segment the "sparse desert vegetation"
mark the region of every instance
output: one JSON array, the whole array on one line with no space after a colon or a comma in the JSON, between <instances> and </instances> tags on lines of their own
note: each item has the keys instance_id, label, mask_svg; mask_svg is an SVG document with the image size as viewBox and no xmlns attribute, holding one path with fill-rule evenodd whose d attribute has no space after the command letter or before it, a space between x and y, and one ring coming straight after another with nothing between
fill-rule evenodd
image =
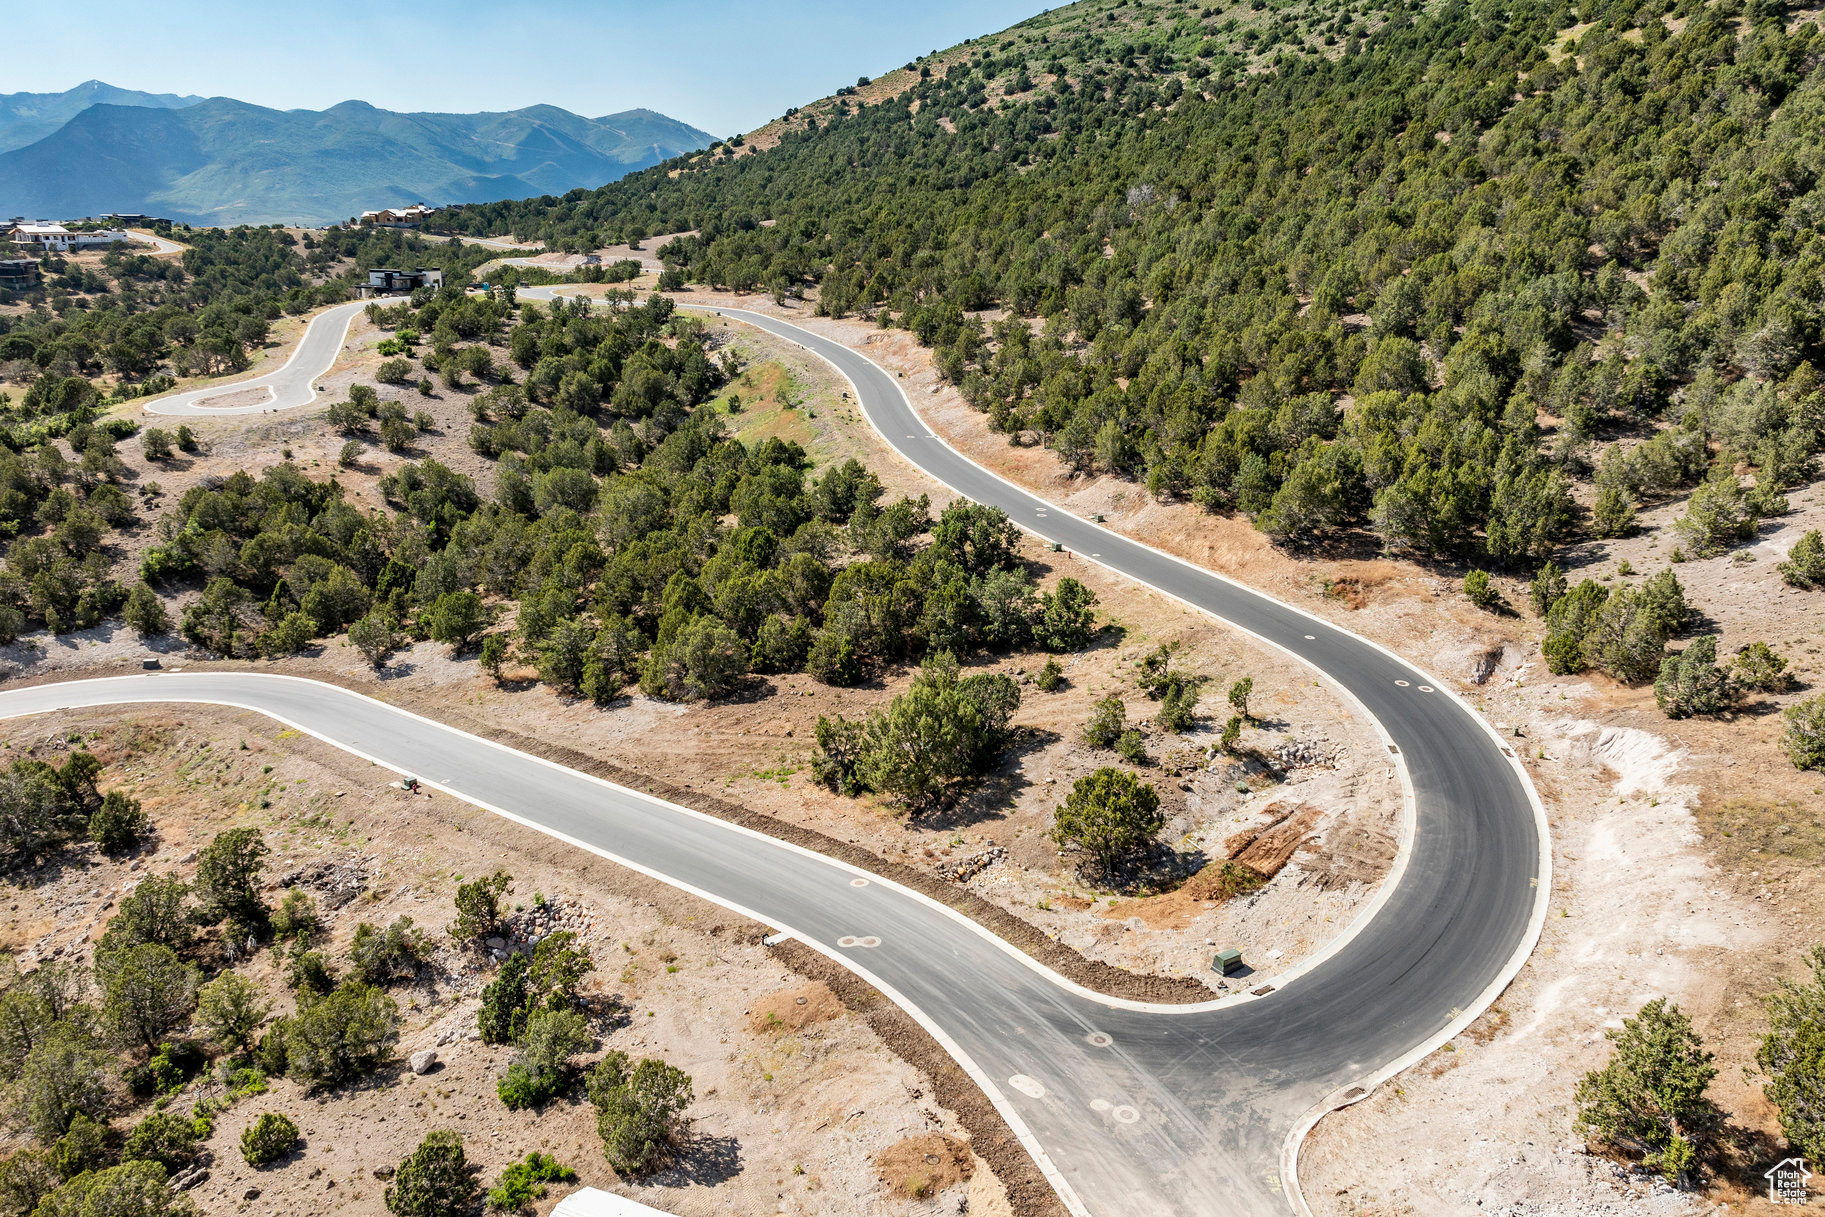
<instances>
[{"instance_id":1,"label":"sparse desert vegetation","mask_svg":"<svg viewBox=\"0 0 1825 1217\"><path fill-rule=\"evenodd\" d=\"M161 664L310 675L828 852L937 896L1073 978L1143 1000L1184 1001L1260 987L1343 939L1401 864L1407 811L1393 756L1356 705L1292 660L947 493L891 454L838 377L790 344L682 304L768 311L865 353L890 372L933 435L1059 507L1264 590L1410 657L1483 716L1540 792L1553 846L1539 946L1516 978L1461 1035L1316 1127L1300 1163L1305 1199L1319 1215L1753 1207L1781 1158L1822 1154L1824 643L1817 10L1683 0L1648 8L1088 0L906 65L601 191L448 209L448 233L544 239L554 252L527 268L471 246L379 231L181 230L187 253L47 259L43 288L0 300L0 666L21 683ZM549 1206L560 1184L597 1183L683 1211L1042 1211L1050 1196L986 1110L867 995L732 917L239 712L71 712L6 725L1 771L0 1078L11 1090L0 1200L19 1212L275 1210L412 1214ZM313 308L343 299L369 265L441 265L454 286L372 304L305 411L151 426L144 396L280 360ZM1233 946L1256 976L1218 975L1212 953ZM563 278L566 299L529 302L516 289Z\"/></svg>"}]
</instances>

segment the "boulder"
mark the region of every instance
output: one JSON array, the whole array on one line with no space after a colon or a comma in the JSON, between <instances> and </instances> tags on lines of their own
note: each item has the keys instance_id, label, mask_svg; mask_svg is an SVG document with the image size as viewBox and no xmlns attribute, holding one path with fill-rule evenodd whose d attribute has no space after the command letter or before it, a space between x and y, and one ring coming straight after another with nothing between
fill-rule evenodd
<instances>
[{"instance_id":1,"label":"boulder","mask_svg":"<svg viewBox=\"0 0 1825 1217\"><path fill-rule=\"evenodd\" d=\"M409 1058L409 1066L413 1074L422 1075L428 1072L437 1062L437 1052L431 1049L424 1049L413 1053Z\"/></svg>"}]
</instances>

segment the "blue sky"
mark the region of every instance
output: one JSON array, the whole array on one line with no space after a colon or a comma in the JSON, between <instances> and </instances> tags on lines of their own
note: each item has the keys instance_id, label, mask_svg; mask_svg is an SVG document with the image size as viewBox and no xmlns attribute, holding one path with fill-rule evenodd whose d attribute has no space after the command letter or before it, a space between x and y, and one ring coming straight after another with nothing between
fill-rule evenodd
<instances>
[{"instance_id":1,"label":"blue sky","mask_svg":"<svg viewBox=\"0 0 1825 1217\"><path fill-rule=\"evenodd\" d=\"M32 40L29 54L11 56L0 91L58 92L90 78L148 91L230 96L270 107L319 109L353 97L396 110L500 110L544 102L592 116L645 105L722 136L749 129L798 104L899 65L920 54L1007 27L1045 8L1048 0L916 0L913 4L825 0L698 0L692 4L595 0L389 4L366 0L325 0L306 6L177 0L161 5L91 0L80 6L81 35Z\"/></svg>"}]
</instances>

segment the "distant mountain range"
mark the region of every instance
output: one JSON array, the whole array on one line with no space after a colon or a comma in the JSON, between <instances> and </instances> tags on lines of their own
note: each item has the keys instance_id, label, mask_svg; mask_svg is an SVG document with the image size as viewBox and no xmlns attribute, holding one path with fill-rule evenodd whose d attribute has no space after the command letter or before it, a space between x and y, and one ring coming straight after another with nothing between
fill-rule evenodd
<instances>
[{"instance_id":1,"label":"distant mountain range","mask_svg":"<svg viewBox=\"0 0 1825 1217\"><path fill-rule=\"evenodd\" d=\"M111 212L145 212L195 224L332 223L374 208L426 203L489 202L601 185L668 158L709 145L710 134L644 108L590 119L550 105L480 114L396 113L351 100L322 111L269 109L226 98L201 99L134 93L91 81L66 94L0 94L0 199L0 216L64 218ZM53 129L29 143L18 143L18 133L48 124Z\"/></svg>"},{"instance_id":2,"label":"distant mountain range","mask_svg":"<svg viewBox=\"0 0 1825 1217\"><path fill-rule=\"evenodd\" d=\"M196 104L204 99L195 95L156 94L118 88L95 79L62 93L20 93L0 95L0 153L24 147L54 133L76 115L94 105L105 104L160 109L176 109Z\"/></svg>"}]
</instances>

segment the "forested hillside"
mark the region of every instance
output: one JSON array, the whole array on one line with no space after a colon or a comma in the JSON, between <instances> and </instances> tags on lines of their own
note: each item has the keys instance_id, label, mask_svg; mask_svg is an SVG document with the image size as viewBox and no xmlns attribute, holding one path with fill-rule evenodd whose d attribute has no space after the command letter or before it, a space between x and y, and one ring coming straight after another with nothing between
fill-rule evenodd
<instances>
[{"instance_id":1,"label":"forested hillside","mask_svg":"<svg viewBox=\"0 0 1825 1217\"><path fill-rule=\"evenodd\" d=\"M1718 540L1784 508L1778 491L1809 475L1825 422L1816 373L1822 338L1825 92L1819 15L1765 2L1392 4L1196 5L1088 0L863 84L734 143L589 193L462 209L454 226L574 244L697 229L661 252L682 280L791 295L816 285L819 311L907 327L936 349L941 369L1016 442L1048 442L1077 468L1134 476L1155 492L1241 512L1291 544L1369 525L1391 549L1528 564L1580 530L1626 532L1639 502L1713 479L1726 517L1699 521Z\"/></svg>"},{"instance_id":2,"label":"forested hillside","mask_svg":"<svg viewBox=\"0 0 1825 1217\"><path fill-rule=\"evenodd\" d=\"M178 260L117 251L104 255L99 269L56 256L43 258L44 282L28 293L0 293L0 304L17 301L32 310L0 316L0 446L16 452L85 420L108 399L134 398L167 391L178 376L235 372L249 367L253 350L268 340L273 321L351 298L366 268L398 265L443 267L453 283L496 253L481 246L431 242L394 229L342 229L298 235L279 228L196 229L180 226L160 231L190 245ZM0 507L0 534L7 529L8 513Z\"/></svg>"}]
</instances>

